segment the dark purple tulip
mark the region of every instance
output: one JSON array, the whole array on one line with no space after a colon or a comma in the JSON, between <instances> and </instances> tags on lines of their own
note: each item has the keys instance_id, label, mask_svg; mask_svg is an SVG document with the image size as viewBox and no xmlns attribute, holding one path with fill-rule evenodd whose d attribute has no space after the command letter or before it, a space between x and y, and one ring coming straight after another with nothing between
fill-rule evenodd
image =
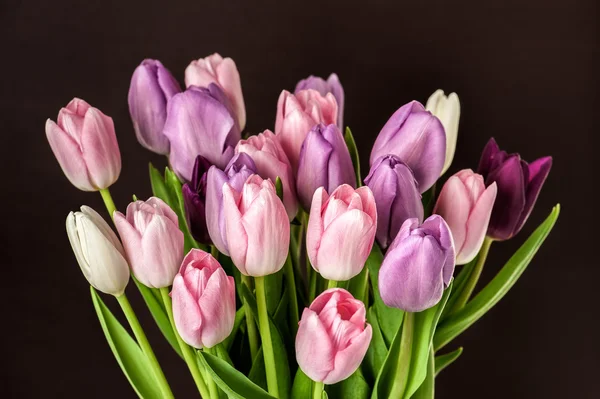
<instances>
[{"instance_id":1,"label":"dark purple tulip","mask_svg":"<svg viewBox=\"0 0 600 399\"><path fill-rule=\"evenodd\" d=\"M256 173L256 167L254 162L248 154L244 153L238 153L232 158L223 171L215 166L210 167L207 174L206 185L206 222L209 235L214 245L224 254L229 256L227 243L223 210L223 187L225 183L229 183L233 189L239 192L243 187L248 177Z\"/></svg>"},{"instance_id":2,"label":"dark purple tulip","mask_svg":"<svg viewBox=\"0 0 600 399\"><path fill-rule=\"evenodd\" d=\"M486 187L496 181L497 187L497 193L488 228L488 236L497 240L506 240L517 234L521 229L532 211L540 191L548 175L552 165L552 158L548 156L537 159L530 164L520 158L520 154L509 154L500 150L495 140L491 138L484 149L480 161L478 173L484 176Z\"/></svg>"},{"instance_id":3,"label":"dark purple tulip","mask_svg":"<svg viewBox=\"0 0 600 399\"><path fill-rule=\"evenodd\" d=\"M376 237L378 242L383 249L387 248L398 232L405 221L410 218L416 218L420 224L423 220L424 211L416 181L410 168L397 157L393 155L387 155L377 159L373 164L369 173L364 182L372 191L376 202L378 217L378 221Z\"/></svg>"},{"instance_id":4,"label":"dark purple tulip","mask_svg":"<svg viewBox=\"0 0 600 399\"><path fill-rule=\"evenodd\" d=\"M439 120L428 111L418 101L412 101L396 111L381 130L374 144L370 157L371 167L378 157L390 154L395 155L410 167L417 181L419 190L422 194L433 185L440 175L444 165L446 148L446 136L443 126Z\"/></svg>"},{"instance_id":5,"label":"dark purple tulip","mask_svg":"<svg viewBox=\"0 0 600 399\"><path fill-rule=\"evenodd\" d=\"M211 165L204 157L198 155L195 162L191 181L184 184L182 188L184 203L188 225L192 235L196 241L206 244L210 244L211 240L207 228L205 207L207 178L207 173Z\"/></svg>"},{"instance_id":6,"label":"dark purple tulip","mask_svg":"<svg viewBox=\"0 0 600 399\"><path fill-rule=\"evenodd\" d=\"M306 211L310 210L314 192L320 187L324 187L327 192L332 192L340 185L347 184L356 189L356 178L351 158L343 136L337 126L333 124L328 125L318 124L307 135L301 147L296 183L296 188L301 204Z\"/></svg>"},{"instance_id":7,"label":"dark purple tulip","mask_svg":"<svg viewBox=\"0 0 600 399\"><path fill-rule=\"evenodd\" d=\"M163 130L167 116L167 105L170 98L181 91L180 85L159 60L146 59L136 68L131 79L128 97L129 110L137 138L141 145L153 152L165 155L169 153L169 139L163 134Z\"/></svg>"},{"instance_id":8,"label":"dark purple tulip","mask_svg":"<svg viewBox=\"0 0 600 399\"><path fill-rule=\"evenodd\" d=\"M323 97L328 93L332 93L335 98L338 105L338 115L337 124L341 131L344 129L343 123L344 107L345 96L343 87L336 73L332 73L327 80L312 75L298 82L295 89L295 94L302 90L311 89L318 91Z\"/></svg>"}]
</instances>

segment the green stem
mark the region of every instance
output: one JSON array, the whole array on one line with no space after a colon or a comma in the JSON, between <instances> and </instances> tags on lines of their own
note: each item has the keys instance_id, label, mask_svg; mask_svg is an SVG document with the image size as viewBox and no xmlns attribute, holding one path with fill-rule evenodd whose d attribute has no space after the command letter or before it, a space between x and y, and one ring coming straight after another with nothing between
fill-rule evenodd
<instances>
[{"instance_id":1,"label":"green stem","mask_svg":"<svg viewBox=\"0 0 600 399\"><path fill-rule=\"evenodd\" d=\"M216 384L212 378L210 378L207 374L207 379L209 391L210 393L210 397L214 399L218 399L219 397L219 392ZM215 346L212 348L205 348L205 351L213 355L218 357L218 354Z\"/></svg>"},{"instance_id":2,"label":"green stem","mask_svg":"<svg viewBox=\"0 0 600 399\"><path fill-rule=\"evenodd\" d=\"M409 374L412 354L412 346L414 331L414 314L410 312L406 312L404 318L402 326L400 346L400 351L395 373L396 375L393 381L390 393L389 398L402 398L405 392Z\"/></svg>"},{"instance_id":3,"label":"green stem","mask_svg":"<svg viewBox=\"0 0 600 399\"><path fill-rule=\"evenodd\" d=\"M455 302L452 311L448 314L451 314L463 308L470 299L473 292L480 277L493 240L493 239L487 237L485 238L478 256L478 260L470 274L463 289L460 293Z\"/></svg>"},{"instance_id":4,"label":"green stem","mask_svg":"<svg viewBox=\"0 0 600 399\"><path fill-rule=\"evenodd\" d=\"M262 343L267 381L268 391L270 394L278 398L279 396L279 391L277 377L277 372L271 335L269 317L267 307L265 285L265 281L263 276L259 277L255 277L256 299L257 297L259 326Z\"/></svg>"},{"instance_id":5,"label":"green stem","mask_svg":"<svg viewBox=\"0 0 600 399\"><path fill-rule=\"evenodd\" d=\"M366 309L370 308L369 307L369 271L367 267L365 267L365 273L366 273L364 281L363 291L362 298L358 298L364 303Z\"/></svg>"},{"instance_id":6,"label":"green stem","mask_svg":"<svg viewBox=\"0 0 600 399\"><path fill-rule=\"evenodd\" d=\"M147 338L131 305L125 294L116 297L118 302L122 309L130 325L140 347L148 359L160 388L164 398L174 398L168 383L164 374Z\"/></svg>"},{"instance_id":7,"label":"green stem","mask_svg":"<svg viewBox=\"0 0 600 399\"><path fill-rule=\"evenodd\" d=\"M162 287L160 291L169 319L183 355L195 383L203 398L211 398L207 387L198 367L198 363L194 352L189 345L185 343L177 331L174 321L171 298L170 299L168 287Z\"/></svg>"},{"instance_id":8,"label":"green stem","mask_svg":"<svg viewBox=\"0 0 600 399\"><path fill-rule=\"evenodd\" d=\"M288 287L289 304L291 312L290 325L294 338L298 329L299 317L299 311L298 306L295 279L293 267L291 259L291 255L288 255L284 267L284 274Z\"/></svg>"},{"instance_id":9,"label":"green stem","mask_svg":"<svg viewBox=\"0 0 600 399\"><path fill-rule=\"evenodd\" d=\"M322 394L324 390L324 383L322 382L313 382L313 399L320 399L322 398Z\"/></svg>"},{"instance_id":10,"label":"green stem","mask_svg":"<svg viewBox=\"0 0 600 399\"><path fill-rule=\"evenodd\" d=\"M311 270L309 286L309 303L312 303L316 296L317 284L317 272L313 270Z\"/></svg>"},{"instance_id":11,"label":"green stem","mask_svg":"<svg viewBox=\"0 0 600 399\"><path fill-rule=\"evenodd\" d=\"M106 188L104 189L100 189L100 193L105 204L107 210L111 218L112 219L113 219L113 215L116 209L116 207L113 200L109 190L110 189Z\"/></svg>"},{"instance_id":12,"label":"green stem","mask_svg":"<svg viewBox=\"0 0 600 399\"><path fill-rule=\"evenodd\" d=\"M338 287L337 281L333 280L328 280L327 289L336 288L337 288L337 285Z\"/></svg>"},{"instance_id":13,"label":"green stem","mask_svg":"<svg viewBox=\"0 0 600 399\"><path fill-rule=\"evenodd\" d=\"M219 251L216 246L212 245L210 246L211 250L211 254L217 261L219 257Z\"/></svg>"},{"instance_id":14,"label":"green stem","mask_svg":"<svg viewBox=\"0 0 600 399\"><path fill-rule=\"evenodd\" d=\"M258 333L257 328L252 310L248 304L244 302L245 316L248 334L249 343L251 356L251 360L253 363L255 359L258 352L259 345L258 344ZM242 275L242 283L246 285L250 292L252 292L252 279L248 276Z\"/></svg>"}]
</instances>

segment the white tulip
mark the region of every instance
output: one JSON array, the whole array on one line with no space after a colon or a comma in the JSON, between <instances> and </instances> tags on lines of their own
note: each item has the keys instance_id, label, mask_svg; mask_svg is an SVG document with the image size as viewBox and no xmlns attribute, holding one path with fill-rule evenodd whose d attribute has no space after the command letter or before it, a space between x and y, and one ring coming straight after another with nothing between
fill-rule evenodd
<instances>
[{"instance_id":1,"label":"white tulip","mask_svg":"<svg viewBox=\"0 0 600 399\"><path fill-rule=\"evenodd\" d=\"M444 174L451 164L454 156L456 146L460 113L460 104L459 99L456 93L450 93L447 97L442 89L437 89L429 98L426 104L426 109L438 118L444 127L446 134L446 156L443 169L440 175Z\"/></svg>"}]
</instances>

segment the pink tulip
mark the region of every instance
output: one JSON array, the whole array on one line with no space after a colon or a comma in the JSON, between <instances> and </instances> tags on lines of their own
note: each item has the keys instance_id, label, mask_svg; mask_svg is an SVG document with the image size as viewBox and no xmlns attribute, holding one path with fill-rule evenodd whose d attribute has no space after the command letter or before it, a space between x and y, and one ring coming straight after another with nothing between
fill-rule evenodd
<instances>
[{"instance_id":1,"label":"pink tulip","mask_svg":"<svg viewBox=\"0 0 600 399\"><path fill-rule=\"evenodd\" d=\"M371 251L375 238L377 223L376 205L372 191L366 186L355 189L346 184L342 184L329 196L324 188L318 188L313 197L307 231L307 252L312 265L324 278L339 281L348 280L360 273Z\"/></svg>"},{"instance_id":2,"label":"pink tulip","mask_svg":"<svg viewBox=\"0 0 600 399\"><path fill-rule=\"evenodd\" d=\"M494 182L486 189L482 176L469 169L460 171L448 179L441 191L433 212L442 216L450 228L456 249L456 264L465 264L471 261L478 253L485 237L498 188Z\"/></svg>"},{"instance_id":3,"label":"pink tulip","mask_svg":"<svg viewBox=\"0 0 600 399\"><path fill-rule=\"evenodd\" d=\"M256 166L258 174L264 178L268 178L274 183L277 177L281 178L283 189L283 200L289 219L293 221L298 209L298 204L294 178L289 160L275 136L270 130L266 130L262 133L255 136L251 136L246 140L240 140L235 149L235 153L246 153L251 156Z\"/></svg>"},{"instance_id":4,"label":"pink tulip","mask_svg":"<svg viewBox=\"0 0 600 399\"><path fill-rule=\"evenodd\" d=\"M338 106L335 97L330 92L323 96L316 90L309 89L300 91L294 95L289 92L284 90L281 94L278 101L275 129L275 133L278 137L282 146L288 157L292 166L294 173L297 172L301 147L304 140L311 129L317 124L322 123L325 125L336 124L338 115Z\"/></svg>"},{"instance_id":5,"label":"pink tulip","mask_svg":"<svg viewBox=\"0 0 600 399\"><path fill-rule=\"evenodd\" d=\"M309 308L304 309L296 338L296 356L299 366L304 373L313 380L327 384L334 384L347 378L357 370L365 355L372 337L372 327L366 323L366 313L364 304L360 301L355 299L348 291L340 288L333 288L324 292L315 299Z\"/></svg>"},{"instance_id":6,"label":"pink tulip","mask_svg":"<svg viewBox=\"0 0 600 399\"><path fill-rule=\"evenodd\" d=\"M126 216L119 212L114 212L114 220L134 275L141 282L148 287L161 288L171 285L179 267L183 257L184 237L178 226L178 218L174 211L164 202L160 198L152 197L146 201L136 201L129 204L126 211Z\"/></svg>"},{"instance_id":7,"label":"pink tulip","mask_svg":"<svg viewBox=\"0 0 600 399\"><path fill-rule=\"evenodd\" d=\"M207 57L192 61L185 71L185 81L186 87L193 86L208 87L211 82L219 85L231 103L234 112L236 116L240 131L244 129L246 121L246 114L241 85L240 76L235 63L230 57L223 58L220 54L216 53Z\"/></svg>"},{"instance_id":8,"label":"pink tulip","mask_svg":"<svg viewBox=\"0 0 600 399\"><path fill-rule=\"evenodd\" d=\"M183 260L179 273L175 276L171 294L174 320L177 330L184 341L194 348L210 348L218 344L228 337L232 331L236 312L235 286L233 277L227 275L217 260L208 253L198 249L192 249Z\"/></svg>"},{"instance_id":9,"label":"pink tulip","mask_svg":"<svg viewBox=\"0 0 600 399\"><path fill-rule=\"evenodd\" d=\"M119 176L121 169L121 159L112 119L83 100L75 98L65 107L60 110L56 123L48 119L45 128L48 141L65 175L74 186L83 191L95 191L106 188L113 184Z\"/></svg>"},{"instance_id":10,"label":"pink tulip","mask_svg":"<svg viewBox=\"0 0 600 399\"><path fill-rule=\"evenodd\" d=\"M241 191L237 191L227 182L223 187L223 208L229 252L233 262L242 274L257 277L275 273L282 268L287 256L290 237L290 226L285 207L277 195L273 183L269 180L263 180L259 175L251 175L246 181Z\"/></svg>"}]
</instances>

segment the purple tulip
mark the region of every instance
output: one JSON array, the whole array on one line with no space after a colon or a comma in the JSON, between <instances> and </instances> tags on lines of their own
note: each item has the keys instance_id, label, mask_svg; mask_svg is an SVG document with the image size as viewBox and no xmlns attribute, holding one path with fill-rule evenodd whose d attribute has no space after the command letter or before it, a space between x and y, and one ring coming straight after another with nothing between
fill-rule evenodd
<instances>
[{"instance_id":1,"label":"purple tulip","mask_svg":"<svg viewBox=\"0 0 600 399\"><path fill-rule=\"evenodd\" d=\"M396 236L404 222L410 218L415 218L421 223L424 216L424 211L416 181L410 168L397 157L393 155L387 155L377 159L373 164L369 173L364 182L372 191L376 201L378 217L377 240L381 247L385 249Z\"/></svg>"},{"instance_id":2,"label":"purple tulip","mask_svg":"<svg viewBox=\"0 0 600 399\"><path fill-rule=\"evenodd\" d=\"M302 90L312 89L318 91L323 97L328 93L332 93L336 100L338 105L338 112L337 125L341 131L344 129L343 122L344 100L345 97L343 88L336 73L332 73L327 80L312 75L298 82L295 89L295 94Z\"/></svg>"},{"instance_id":3,"label":"purple tulip","mask_svg":"<svg viewBox=\"0 0 600 399\"><path fill-rule=\"evenodd\" d=\"M180 85L159 60L146 59L136 68L131 79L128 97L129 109L137 139L142 146L154 152L165 155L169 153L170 146L168 138L163 134L163 130L167 116L167 105L170 98L181 91Z\"/></svg>"},{"instance_id":4,"label":"purple tulip","mask_svg":"<svg viewBox=\"0 0 600 399\"><path fill-rule=\"evenodd\" d=\"M185 210L188 224L192 235L196 241L207 244L211 243L210 237L207 230L205 206L206 196L207 173L211 165L204 157L198 155L195 162L192 177L190 183L185 183L182 188Z\"/></svg>"},{"instance_id":5,"label":"purple tulip","mask_svg":"<svg viewBox=\"0 0 600 399\"><path fill-rule=\"evenodd\" d=\"M308 134L301 147L296 184L297 191L301 204L305 210L309 211L314 193L320 187L324 187L327 192L332 192L342 184L347 184L356 189L356 178L351 158L343 137L337 126L333 124L327 125L317 124Z\"/></svg>"},{"instance_id":6,"label":"purple tulip","mask_svg":"<svg viewBox=\"0 0 600 399\"><path fill-rule=\"evenodd\" d=\"M233 189L239 192L243 187L248 177L256 173L256 167L254 162L248 154L244 153L237 153L230 161L224 171L221 170L215 166L210 167L207 174L206 185L206 200L205 204L206 214L206 222L209 235L214 245L224 254L229 256L225 227L225 222L223 210L223 187L225 183L229 183Z\"/></svg>"},{"instance_id":7,"label":"purple tulip","mask_svg":"<svg viewBox=\"0 0 600 399\"><path fill-rule=\"evenodd\" d=\"M405 221L396 237L388 249L379 273L379 287L382 299L386 305L410 312L419 312L434 306L440 301L444 290L451 281L455 264L455 250L449 227L440 215L432 215L419 226L418 220L413 218Z\"/></svg>"},{"instance_id":8,"label":"purple tulip","mask_svg":"<svg viewBox=\"0 0 600 399\"><path fill-rule=\"evenodd\" d=\"M390 154L395 155L408 165L413 172L420 192L423 193L433 185L440 175L444 165L446 149L446 136L443 126L437 117L426 111L422 104L413 100L396 111L381 130L374 144L370 158L371 167L379 157Z\"/></svg>"},{"instance_id":9,"label":"purple tulip","mask_svg":"<svg viewBox=\"0 0 600 399\"><path fill-rule=\"evenodd\" d=\"M500 150L495 140L491 138L484 149L480 162L478 173L484 176L486 187L496 181L497 187L497 194L491 216L487 233L489 237L498 240L505 240L511 238L520 231L530 214L552 166L552 158L548 156L540 158L529 164L520 158L520 154L509 154Z\"/></svg>"}]
</instances>

